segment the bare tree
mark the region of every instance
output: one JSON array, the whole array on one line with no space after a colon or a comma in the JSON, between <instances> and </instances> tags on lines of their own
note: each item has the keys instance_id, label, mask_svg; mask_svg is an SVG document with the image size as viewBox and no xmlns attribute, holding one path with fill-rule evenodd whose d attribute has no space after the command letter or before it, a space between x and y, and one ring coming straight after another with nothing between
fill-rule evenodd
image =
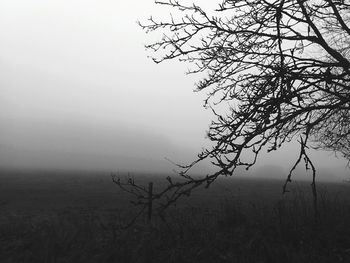
<instances>
[{"instance_id":1,"label":"bare tree","mask_svg":"<svg viewBox=\"0 0 350 263\"><path fill-rule=\"evenodd\" d=\"M181 166L180 179L175 182L168 177L168 186L153 196L154 201L164 199L162 204L164 208L203 183L207 187L222 175L233 175L238 167L250 168L255 164L261 152L278 150L282 145L293 140L298 140L300 147L300 153L286 180L283 191L291 180L293 170L303 159L307 169L311 168L313 176L312 185L316 199L315 177L317 172L308 154L308 147L328 149L342 154L350 160L350 63L349 59L350 47L350 0L224 0L217 9L207 11L195 4L186 5L174 0L155 2L158 4L172 7L180 16L172 15L167 19L157 20L151 17L148 22L139 24L145 31L161 33L164 37L145 47L154 52L153 60L157 63L167 60L179 59L192 65L189 74L198 74L201 78L196 85L196 91L206 91L208 95L205 101L205 107L211 109L216 118L209 127L208 136L214 146L201 152L196 160L188 165ZM209 160L217 168L215 172L202 177L191 177L191 169L204 160ZM121 187L135 187L134 180L124 183L118 182ZM142 194L137 197L140 205L148 200Z\"/></svg>"}]
</instances>

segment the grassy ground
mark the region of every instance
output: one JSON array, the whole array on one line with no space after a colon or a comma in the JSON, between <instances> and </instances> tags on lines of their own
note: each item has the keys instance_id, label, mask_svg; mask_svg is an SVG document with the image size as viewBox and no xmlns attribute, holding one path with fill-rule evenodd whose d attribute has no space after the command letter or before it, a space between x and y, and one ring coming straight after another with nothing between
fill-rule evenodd
<instances>
[{"instance_id":1,"label":"grassy ground","mask_svg":"<svg viewBox=\"0 0 350 263\"><path fill-rule=\"evenodd\" d=\"M113 185L108 176L79 176L59 173L55 175L46 173L5 173L0 176L1 203L2 211L0 218L0 262L75 262L250 262L350 262L350 224L349 185L323 185L319 187L319 217L316 223L308 184L291 185L292 192L285 196L281 195L281 181L235 180L220 182L210 190L198 192L167 212L166 223L156 216L150 225L143 216L129 229L122 229L135 212L127 203L128 198ZM151 180L157 182L156 177Z\"/></svg>"}]
</instances>

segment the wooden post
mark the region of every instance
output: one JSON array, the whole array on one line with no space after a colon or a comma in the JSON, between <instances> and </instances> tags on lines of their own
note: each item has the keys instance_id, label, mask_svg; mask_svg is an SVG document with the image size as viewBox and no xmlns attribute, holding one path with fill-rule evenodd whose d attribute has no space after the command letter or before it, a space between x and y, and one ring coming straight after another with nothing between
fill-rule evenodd
<instances>
[{"instance_id":1,"label":"wooden post","mask_svg":"<svg viewBox=\"0 0 350 263\"><path fill-rule=\"evenodd\" d=\"M152 214L152 205L153 199L152 201L153 191L153 182L151 182L149 183L148 196L148 221L151 222Z\"/></svg>"}]
</instances>

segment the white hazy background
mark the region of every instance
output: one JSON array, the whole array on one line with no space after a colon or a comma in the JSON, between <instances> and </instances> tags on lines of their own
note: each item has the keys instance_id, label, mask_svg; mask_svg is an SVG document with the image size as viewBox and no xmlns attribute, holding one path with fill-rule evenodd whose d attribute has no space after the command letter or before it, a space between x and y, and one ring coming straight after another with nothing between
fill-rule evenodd
<instances>
[{"instance_id":1,"label":"white hazy background","mask_svg":"<svg viewBox=\"0 0 350 263\"><path fill-rule=\"evenodd\" d=\"M172 61L157 65L146 56L153 55L144 49L144 45L158 39L153 35L146 35L137 24L137 20L145 21L150 15L163 19L169 15L170 9L154 4L154 0L123 1L114 0L1 0L0 6L0 167L29 168L78 169L160 172L169 173L174 167L164 156L176 162L189 163L201 149L209 144L205 137L212 115L202 107L205 94L193 92L195 82L200 76L184 75L190 65ZM267 173L286 171L297 157L298 149L297 144L291 144L277 153L262 156L257 169L267 169ZM313 154L316 163L327 177L344 177L348 172L345 167L346 162L329 153L319 152ZM211 8L217 5L213 2L205 6ZM202 173L211 169L203 166ZM203 4L204 0L195 3Z\"/></svg>"}]
</instances>

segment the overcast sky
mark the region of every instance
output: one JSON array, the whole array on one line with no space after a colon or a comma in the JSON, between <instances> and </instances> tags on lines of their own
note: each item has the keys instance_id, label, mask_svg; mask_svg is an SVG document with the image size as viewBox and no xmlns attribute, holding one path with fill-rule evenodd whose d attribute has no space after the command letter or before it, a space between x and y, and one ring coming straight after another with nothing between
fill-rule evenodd
<instances>
[{"instance_id":1,"label":"overcast sky","mask_svg":"<svg viewBox=\"0 0 350 263\"><path fill-rule=\"evenodd\" d=\"M144 50L144 44L151 42L155 38L145 34L136 24L136 20L144 20L150 16L163 17L169 14L169 10L154 4L154 0L123 1L115 0L1 0L0 5L0 122L1 129L0 146L0 166L27 167L95 169L171 171L173 167L163 157L185 162L192 160L200 149L208 144L204 136L212 115L202 107L204 94L192 92L197 77L184 75L188 65L173 61L156 65L147 56L151 54ZM291 157L297 148L292 145L270 158L264 156L260 164L292 163ZM317 153L316 160L322 166L331 169L338 168L343 171L345 161L336 159L327 153Z\"/></svg>"}]
</instances>

